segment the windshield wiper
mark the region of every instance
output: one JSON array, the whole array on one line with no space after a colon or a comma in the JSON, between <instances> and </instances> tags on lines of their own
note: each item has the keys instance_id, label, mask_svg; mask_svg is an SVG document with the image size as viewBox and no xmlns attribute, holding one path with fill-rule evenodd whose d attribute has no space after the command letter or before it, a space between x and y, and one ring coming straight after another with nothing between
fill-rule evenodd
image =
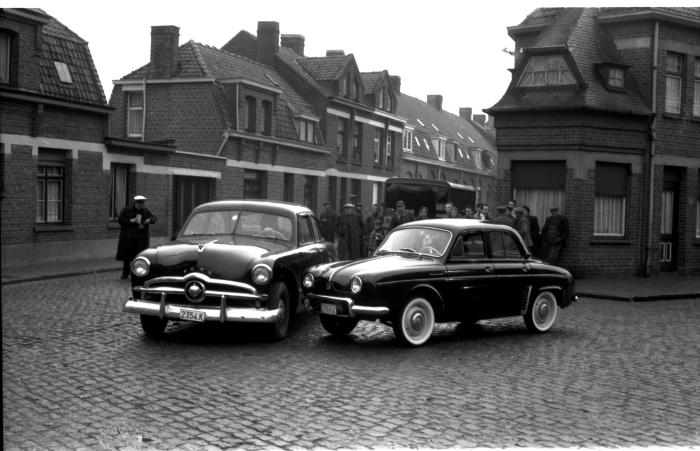
<instances>
[{"instance_id":1,"label":"windshield wiper","mask_svg":"<svg viewBox=\"0 0 700 451\"><path fill-rule=\"evenodd\" d=\"M400 248L399 251L405 252L409 252L415 254L417 253L416 250L415 250L411 248Z\"/></svg>"}]
</instances>

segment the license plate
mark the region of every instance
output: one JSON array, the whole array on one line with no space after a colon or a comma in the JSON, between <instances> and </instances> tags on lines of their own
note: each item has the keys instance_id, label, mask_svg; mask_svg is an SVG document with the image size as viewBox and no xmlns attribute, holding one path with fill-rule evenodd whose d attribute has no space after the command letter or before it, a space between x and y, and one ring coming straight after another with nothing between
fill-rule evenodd
<instances>
[{"instance_id":1,"label":"license plate","mask_svg":"<svg viewBox=\"0 0 700 451\"><path fill-rule=\"evenodd\" d=\"M180 319L182 320L198 322L204 322L206 318L205 312L193 310L185 309L180 309Z\"/></svg>"},{"instance_id":2,"label":"license plate","mask_svg":"<svg viewBox=\"0 0 700 451\"><path fill-rule=\"evenodd\" d=\"M321 313L325 314L336 315L337 315L337 306L334 304L325 303L321 303Z\"/></svg>"}]
</instances>

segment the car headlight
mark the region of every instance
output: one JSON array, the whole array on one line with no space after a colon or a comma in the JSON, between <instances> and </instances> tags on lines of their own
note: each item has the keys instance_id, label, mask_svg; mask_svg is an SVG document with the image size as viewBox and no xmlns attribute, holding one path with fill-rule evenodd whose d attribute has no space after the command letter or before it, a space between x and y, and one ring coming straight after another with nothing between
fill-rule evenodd
<instances>
[{"instance_id":1,"label":"car headlight","mask_svg":"<svg viewBox=\"0 0 700 451\"><path fill-rule=\"evenodd\" d=\"M305 273L302 279L302 284L304 288L308 290L312 288L315 280L313 275L310 273Z\"/></svg>"},{"instance_id":2,"label":"car headlight","mask_svg":"<svg viewBox=\"0 0 700 451\"><path fill-rule=\"evenodd\" d=\"M147 258L143 257L138 257L132 261L131 266L132 273L138 277L144 277L149 274L150 268L150 262Z\"/></svg>"},{"instance_id":3,"label":"car headlight","mask_svg":"<svg viewBox=\"0 0 700 451\"><path fill-rule=\"evenodd\" d=\"M272 278L272 269L268 265L264 264L258 264L253 268L252 273L252 278L255 283L260 285L264 285L270 282Z\"/></svg>"},{"instance_id":4,"label":"car headlight","mask_svg":"<svg viewBox=\"0 0 700 451\"><path fill-rule=\"evenodd\" d=\"M351 279L350 284L350 291L354 294L356 294L360 292L362 288L362 280L358 277L356 276Z\"/></svg>"}]
</instances>

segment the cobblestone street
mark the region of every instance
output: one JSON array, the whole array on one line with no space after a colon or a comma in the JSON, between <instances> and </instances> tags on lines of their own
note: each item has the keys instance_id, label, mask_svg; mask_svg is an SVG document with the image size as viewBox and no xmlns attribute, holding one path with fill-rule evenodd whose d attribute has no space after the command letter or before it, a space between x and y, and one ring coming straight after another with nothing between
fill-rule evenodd
<instances>
[{"instance_id":1,"label":"cobblestone street","mask_svg":"<svg viewBox=\"0 0 700 451\"><path fill-rule=\"evenodd\" d=\"M152 340L143 336L138 317L120 312L130 286L113 272L95 274L2 286L3 432L5 449L99 449L354 448L567 447L700 446L700 299L636 303L585 299L564 310L552 331L542 335L528 334L521 318L482 322L468 327L453 323L441 325L426 346L416 349L400 348L389 326L362 322L348 339L330 338L312 313L299 314L287 340L273 344L255 327L172 324L163 340Z\"/></svg>"}]
</instances>

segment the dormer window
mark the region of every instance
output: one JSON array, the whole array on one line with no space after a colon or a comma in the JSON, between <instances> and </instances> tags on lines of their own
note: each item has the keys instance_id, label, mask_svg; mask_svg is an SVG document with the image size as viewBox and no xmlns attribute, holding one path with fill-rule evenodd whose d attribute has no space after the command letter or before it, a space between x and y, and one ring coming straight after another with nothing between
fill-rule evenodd
<instances>
[{"instance_id":1,"label":"dormer window","mask_svg":"<svg viewBox=\"0 0 700 451\"><path fill-rule=\"evenodd\" d=\"M347 95L347 81L345 78L341 78L339 81L339 89L340 95L345 96Z\"/></svg>"},{"instance_id":2,"label":"dormer window","mask_svg":"<svg viewBox=\"0 0 700 451\"><path fill-rule=\"evenodd\" d=\"M628 66L611 63L601 63L594 66L606 89L612 91L621 91L625 89L625 72Z\"/></svg>"},{"instance_id":3,"label":"dormer window","mask_svg":"<svg viewBox=\"0 0 700 451\"><path fill-rule=\"evenodd\" d=\"M611 87L624 88L624 71L619 68L609 68L608 74L608 82Z\"/></svg>"},{"instance_id":4,"label":"dormer window","mask_svg":"<svg viewBox=\"0 0 700 451\"><path fill-rule=\"evenodd\" d=\"M300 118L296 120L297 132L300 140L306 142L311 143L315 143L315 126L316 122L309 119Z\"/></svg>"},{"instance_id":5,"label":"dormer window","mask_svg":"<svg viewBox=\"0 0 700 451\"><path fill-rule=\"evenodd\" d=\"M575 84L575 80L571 70L562 55L536 55L530 57L517 85L523 87L555 86L558 85L571 85Z\"/></svg>"}]
</instances>

